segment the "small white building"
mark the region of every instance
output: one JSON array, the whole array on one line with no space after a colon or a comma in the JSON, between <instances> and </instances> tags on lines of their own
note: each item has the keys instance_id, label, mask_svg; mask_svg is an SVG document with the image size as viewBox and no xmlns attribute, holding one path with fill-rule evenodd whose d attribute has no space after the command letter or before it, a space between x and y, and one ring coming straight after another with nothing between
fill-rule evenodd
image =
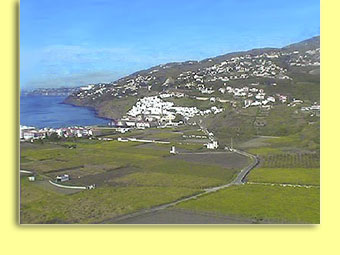
<instances>
[{"instance_id":1,"label":"small white building","mask_svg":"<svg viewBox=\"0 0 340 255\"><path fill-rule=\"evenodd\" d=\"M208 150L209 149L217 149L218 148L218 144L217 141L213 141L210 143L206 144Z\"/></svg>"},{"instance_id":2,"label":"small white building","mask_svg":"<svg viewBox=\"0 0 340 255\"><path fill-rule=\"evenodd\" d=\"M176 154L176 151L175 146L172 146L170 152L170 154Z\"/></svg>"},{"instance_id":3,"label":"small white building","mask_svg":"<svg viewBox=\"0 0 340 255\"><path fill-rule=\"evenodd\" d=\"M135 127L136 125L137 124L133 121L126 121L126 125L129 127Z\"/></svg>"},{"instance_id":4,"label":"small white building","mask_svg":"<svg viewBox=\"0 0 340 255\"><path fill-rule=\"evenodd\" d=\"M138 122L137 121L136 126L138 129L150 128L150 123L148 122Z\"/></svg>"},{"instance_id":5,"label":"small white building","mask_svg":"<svg viewBox=\"0 0 340 255\"><path fill-rule=\"evenodd\" d=\"M28 179L30 181L35 181L35 176L29 176Z\"/></svg>"}]
</instances>

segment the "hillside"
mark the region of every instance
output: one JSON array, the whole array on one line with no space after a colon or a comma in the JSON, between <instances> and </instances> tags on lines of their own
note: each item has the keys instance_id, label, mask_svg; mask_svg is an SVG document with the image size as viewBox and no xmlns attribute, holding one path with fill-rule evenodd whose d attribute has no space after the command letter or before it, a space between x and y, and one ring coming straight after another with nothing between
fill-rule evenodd
<instances>
[{"instance_id":1,"label":"hillside","mask_svg":"<svg viewBox=\"0 0 340 255\"><path fill-rule=\"evenodd\" d=\"M255 49L243 52L230 53L223 55L198 61L175 62L156 66L145 70L139 71L113 82L96 84L91 85L72 94L66 99L65 103L81 106L87 106L95 108L99 116L110 118L120 118L135 103L137 99L146 95L154 95L160 92L181 92L191 96L207 95L224 97L218 90L227 86L239 87L246 86L256 86L260 88L264 88L271 93L283 93L291 97L318 102L319 98L320 68L320 37L318 36L307 40L281 48L271 48Z\"/></svg>"}]
</instances>

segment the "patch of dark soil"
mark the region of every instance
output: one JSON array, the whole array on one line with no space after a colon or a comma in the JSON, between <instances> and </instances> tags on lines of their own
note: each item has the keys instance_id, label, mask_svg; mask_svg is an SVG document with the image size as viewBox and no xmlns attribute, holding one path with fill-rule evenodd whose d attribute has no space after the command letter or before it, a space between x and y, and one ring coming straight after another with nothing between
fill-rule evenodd
<instances>
[{"instance_id":1,"label":"patch of dark soil","mask_svg":"<svg viewBox=\"0 0 340 255\"><path fill-rule=\"evenodd\" d=\"M54 170L47 171L45 172L46 174L51 173L55 173L59 172L70 171L75 170L80 168L84 168L84 165L80 165L80 166L71 167L67 168L63 168Z\"/></svg>"},{"instance_id":2,"label":"patch of dark soil","mask_svg":"<svg viewBox=\"0 0 340 255\"><path fill-rule=\"evenodd\" d=\"M72 179L71 178L70 183L78 185L83 185L85 186L95 184L96 186L100 186L105 184L113 186L117 186L117 183L114 182L114 179L116 179L134 172L138 171L139 169L135 167L131 167L130 166L126 167L118 168L107 171L106 172L92 175L88 175L78 178Z\"/></svg>"},{"instance_id":3,"label":"patch of dark soil","mask_svg":"<svg viewBox=\"0 0 340 255\"><path fill-rule=\"evenodd\" d=\"M227 168L235 168L233 169L241 168L247 165L248 161L247 157L240 155L236 153L190 153L186 154L177 154L177 155L173 157L173 159L177 159L184 160L190 162L200 163L205 164L214 164Z\"/></svg>"}]
</instances>

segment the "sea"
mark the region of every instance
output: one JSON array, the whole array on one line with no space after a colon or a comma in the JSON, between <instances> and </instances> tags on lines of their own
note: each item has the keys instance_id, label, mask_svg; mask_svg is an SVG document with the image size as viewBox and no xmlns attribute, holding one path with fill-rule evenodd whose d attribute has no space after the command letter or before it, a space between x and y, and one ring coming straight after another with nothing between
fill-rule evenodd
<instances>
[{"instance_id":1,"label":"sea","mask_svg":"<svg viewBox=\"0 0 340 255\"><path fill-rule=\"evenodd\" d=\"M31 126L38 128L43 128L45 127L56 128L74 126L107 125L110 120L98 117L93 109L84 107L79 107L66 104L63 104L65 97L61 96L20 96L20 125Z\"/></svg>"}]
</instances>

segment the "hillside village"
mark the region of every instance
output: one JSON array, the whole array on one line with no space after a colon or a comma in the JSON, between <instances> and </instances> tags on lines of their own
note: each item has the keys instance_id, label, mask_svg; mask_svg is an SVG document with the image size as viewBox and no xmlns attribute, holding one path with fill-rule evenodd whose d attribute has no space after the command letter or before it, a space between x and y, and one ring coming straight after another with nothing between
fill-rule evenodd
<instances>
[{"instance_id":1,"label":"hillside village","mask_svg":"<svg viewBox=\"0 0 340 255\"><path fill-rule=\"evenodd\" d=\"M68 98L67 102L77 104L85 103L90 105L100 99L105 100L130 96L138 96L142 90L154 92L170 90L180 92L191 90L190 93L203 94L212 94L221 88L226 87L238 82L238 86L246 86L266 84L274 86L282 82L288 83L294 79L291 74L297 71L305 72L320 68L320 48L316 44L319 38L313 38L309 45L309 41L301 44L300 48L297 46L290 46L280 49L273 49L255 50L243 53L228 54L224 56L197 61L191 61L180 63L171 63L154 67L147 70L141 71L110 83L106 83L92 84L79 90Z\"/></svg>"},{"instance_id":2,"label":"hillside village","mask_svg":"<svg viewBox=\"0 0 340 255\"><path fill-rule=\"evenodd\" d=\"M310 97L309 88L318 86L320 59L319 36L311 39L279 49L268 48L229 54L199 61L190 61L179 63L169 63L138 72L111 83L90 84L79 88L66 98L65 103L81 106L87 106L92 107L103 116L113 120L107 124L118 132L123 133L136 129L171 127L188 124L189 119L220 115L228 109L244 109L257 108L269 111L274 107L282 105L293 108L311 116L320 116L319 98ZM43 138L55 133L60 137L92 137L93 133L91 127L67 127L56 129L45 128L37 129L30 127L22 127L20 139L27 140ZM109 114L114 110L116 100L119 107L123 98L129 99L134 98L129 104L124 105L119 117L113 117ZM301 93L299 76L309 77L310 83L305 93ZM51 92L41 89L37 93L51 94L59 92L54 90ZM101 114L101 110L106 104L111 105ZM62 92L66 92L63 87Z\"/></svg>"}]
</instances>

